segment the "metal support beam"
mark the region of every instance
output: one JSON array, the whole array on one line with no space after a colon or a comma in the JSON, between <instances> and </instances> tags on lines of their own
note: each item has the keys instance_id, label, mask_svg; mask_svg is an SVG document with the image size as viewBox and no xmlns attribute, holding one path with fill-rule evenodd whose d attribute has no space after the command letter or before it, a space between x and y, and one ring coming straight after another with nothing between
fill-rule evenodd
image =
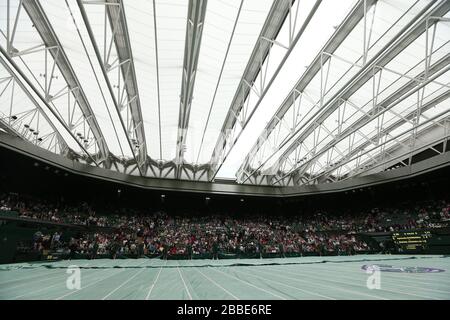
<instances>
[{"instance_id":1,"label":"metal support beam","mask_svg":"<svg viewBox=\"0 0 450 320\"><path fill-rule=\"evenodd\" d=\"M397 36L387 43L383 49L377 54L354 76L348 82L346 86L327 101L323 105L307 122L300 127L287 139L278 147L281 148L288 144L289 146L278 159L284 159L295 150L300 142L303 141L321 125L343 102L348 100L351 96L369 80L374 76L373 69L377 66L383 67L396 57L401 52L425 32L427 24L436 23L436 19L429 23L429 17L440 17L445 15L450 9L450 2L443 1L432 7L438 1L433 1L428 4L415 18L407 24L399 31ZM254 172L258 170L277 153L273 152ZM248 176L244 181L248 179Z\"/></svg>"},{"instance_id":2,"label":"metal support beam","mask_svg":"<svg viewBox=\"0 0 450 320\"><path fill-rule=\"evenodd\" d=\"M113 37L118 58L118 63L116 67L120 67L122 75L125 79L123 85L127 95L126 102L122 102L122 106L130 108L132 122L130 126L129 134L133 133L136 139L135 147L138 151L138 162L144 172L145 170L143 167L147 160L147 147L143 120L137 82L133 57L131 47L126 18L124 5L122 0L107 0L105 3L105 8L111 28L114 32ZM108 72L112 71L113 66Z\"/></svg>"},{"instance_id":3,"label":"metal support beam","mask_svg":"<svg viewBox=\"0 0 450 320\"><path fill-rule=\"evenodd\" d=\"M417 143L412 146L408 145L409 136L405 137L402 141L400 137L390 139L390 141L395 140L396 144L392 146L384 152L386 156L380 155L380 158L371 158L370 160L360 164L357 168L346 174L344 178L339 180L343 181L359 176L371 171L381 171L385 170L388 166L393 165L397 162L401 162L405 166L411 166L412 162L405 163L403 160L419 153L427 149L436 150L434 146L440 143L443 143L449 139L450 136L448 131L442 135L439 135L425 142ZM439 120L442 122L448 122L450 112L446 111L431 118L425 121L418 126L408 130L408 133L416 130L422 136L435 130L439 130L438 126L435 125L430 127L426 127L419 130L420 127L422 127L431 122L435 122L439 118L446 115L446 118ZM379 170L378 167L384 167L384 169Z\"/></svg>"},{"instance_id":4,"label":"metal support beam","mask_svg":"<svg viewBox=\"0 0 450 320\"><path fill-rule=\"evenodd\" d=\"M412 28L408 30L413 21L402 29L399 34L403 34L400 38L394 37L392 41L386 46L388 50L381 50L380 54L371 59L367 67L362 69L354 78L350 80L348 86L331 98L327 104L323 106L324 111L317 111L317 117L313 116L314 121L305 128L298 128L297 133L304 129L297 137L294 141L302 141L310 134L330 115L345 101L349 99L353 94L373 76L373 67L378 66L383 67L393 59L405 48L417 39L420 35L424 33L430 17L444 16L450 9L450 2L444 1L439 4L430 12L418 22L414 24ZM280 158L285 157L294 150L294 145L292 144L283 154ZM422 12L433 4L432 1Z\"/></svg>"},{"instance_id":5,"label":"metal support beam","mask_svg":"<svg viewBox=\"0 0 450 320\"><path fill-rule=\"evenodd\" d=\"M180 179L182 170L185 144L186 137L188 129L191 105L192 101L198 61L206 11L207 4L207 0L189 0L187 21L185 43L184 60L183 64L182 83L180 97L180 103L178 123L177 143L175 159L176 167L175 179Z\"/></svg>"},{"instance_id":6,"label":"metal support beam","mask_svg":"<svg viewBox=\"0 0 450 320\"><path fill-rule=\"evenodd\" d=\"M345 130L335 135L335 136L330 142L314 153L308 160L297 167L295 167L276 181L275 183L283 179L288 175L293 174L300 170L304 173L314 162L314 161L341 141L352 134L356 132L373 119L387 112L412 93L407 92L417 92L419 83L415 80L411 80L397 90L378 104L375 104L373 108L364 116L360 118ZM448 54L431 66L427 72L428 74L428 78L433 77L435 79L434 75L437 73L442 75L442 70L448 70L448 66L450 63L450 54ZM389 132L407 121L413 120L416 115L416 111L414 111L403 117L393 126L383 129L384 132ZM424 112L447 98L449 93L444 93L444 94L426 104L421 107L421 111ZM345 157L351 157L362 149L364 149L371 142L367 142L356 148L350 151ZM425 70L414 78L419 79L425 75ZM373 139L377 139L376 135Z\"/></svg>"},{"instance_id":7,"label":"metal support beam","mask_svg":"<svg viewBox=\"0 0 450 320\"><path fill-rule=\"evenodd\" d=\"M322 2L317 0L294 38L293 37L293 27L289 24L289 42L288 46L279 44L275 39L288 17L291 24L291 16L294 15L292 8L294 1L275 0L270 10L260 34L259 39L253 50L252 54L237 89L214 150L210 161L211 167L209 174L209 181L213 180L227 157L256 110L287 59ZM264 61L268 62L271 49L274 45L279 45L287 50L283 58L277 67L274 73L267 83L262 75L267 69L267 65L263 68ZM245 102L252 89L258 97L258 101L250 114L247 114L246 106ZM236 124L240 123L242 130L235 136ZM261 74L261 79L260 84L256 83L257 77ZM258 91L255 87L260 86ZM296 16L299 13L297 9Z\"/></svg>"},{"instance_id":8,"label":"metal support beam","mask_svg":"<svg viewBox=\"0 0 450 320\"><path fill-rule=\"evenodd\" d=\"M396 137L392 137L392 139L384 141L376 145L372 148L368 150L367 148L371 145L376 137L370 137L360 146L351 151L339 160L337 165L331 166L323 169L325 170L313 178L317 179L326 176L337 170L339 168L349 163L357 158L374 150L384 145L390 141L396 139ZM450 98L450 92L446 92L426 103L422 107L422 113L432 108L438 104ZM402 119L395 122L387 127L383 130L387 134L399 127L407 121L414 118L415 114L415 110L405 117L405 120ZM432 119L427 119L425 123L433 123L434 116ZM288 175L295 174L296 170ZM419 126L423 126L422 122ZM414 127L409 130L412 131ZM280 181L281 179L277 180Z\"/></svg>"},{"instance_id":9,"label":"metal support beam","mask_svg":"<svg viewBox=\"0 0 450 320\"><path fill-rule=\"evenodd\" d=\"M9 113L0 112L0 127L8 133L14 136L17 136L24 140L58 154L65 155L69 154L69 147L54 125L30 92L26 88L24 84L18 80L18 77L9 66L7 62L1 59L0 62L3 67L10 76L1 79L2 90L0 90L0 97L5 104L7 102ZM15 108L15 98L20 96L20 89L34 106L34 108L17 112ZM45 125L50 127L51 131L41 128ZM1 97L6 96L9 101Z\"/></svg>"},{"instance_id":10,"label":"metal support beam","mask_svg":"<svg viewBox=\"0 0 450 320\"><path fill-rule=\"evenodd\" d=\"M105 139L93 113L92 109L76 76L62 46L59 41L39 1L29 0L22 0L23 6L47 48L57 48L57 50L49 50L54 60L65 80L68 86L68 89L71 90L93 134L99 149L100 157L96 160L100 162L107 160L109 156L109 151Z\"/></svg>"},{"instance_id":11,"label":"metal support beam","mask_svg":"<svg viewBox=\"0 0 450 320\"><path fill-rule=\"evenodd\" d=\"M58 120L70 136L74 139L81 149L94 164L98 166L99 164L95 158L90 154L79 140L75 136L66 123L63 122L59 116L48 103L46 99L42 96L38 89L35 88L32 83L24 74L7 53L5 49L0 45L0 62L21 87L36 107L40 109L45 116L45 114L40 105L33 97L28 90L22 83L23 80L39 98L41 101L47 108ZM61 139L61 142L64 141L61 137L61 134L56 129L53 124L51 120L47 118L49 123ZM68 143L62 142L66 145Z\"/></svg>"},{"instance_id":12,"label":"metal support beam","mask_svg":"<svg viewBox=\"0 0 450 320\"><path fill-rule=\"evenodd\" d=\"M111 96L123 130L127 138L127 141L135 162L136 162L140 175L143 176L145 171L146 163L139 159L136 150L135 146L132 142L126 126L122 117L118 99L117 100L107 72L106 67L103 61L92 29L86 12L82 0L77 0L78 7L80 11L82 17L91 42L92 46L94 50L104 78ZM138 126L143 126L143 122L135 124ZM131 54L127 59L132 59ZM132 63L127 63L129 68ZM139 113L136 111L136 117Z\"/></svg>"},{"instance_id":13,"label":"metal support beam","mask_svg":"<svg viewBox=\"0 0 450 320\"><path fill-rule=\"evenodd\" d=\"M283 102L267 125L265 129L256 142L245 159L239 171L239 172L243 173L244 168L246 171L250 161L259 150L271 133L282 120L284 116L304 90L314 77L319 73L322 68L321 66L329 60L331 56L342 43L348 35L363 18L372 5L376 4L376 0L364 1L366 0L360 0L347 16L337 29L331 38L327 42L322 49L309 66L290 93ZM244 179L243 175L238 173L238 181ZM323 51L329 53L328 55L322 55Z\"/></svg>"}]
</instances>

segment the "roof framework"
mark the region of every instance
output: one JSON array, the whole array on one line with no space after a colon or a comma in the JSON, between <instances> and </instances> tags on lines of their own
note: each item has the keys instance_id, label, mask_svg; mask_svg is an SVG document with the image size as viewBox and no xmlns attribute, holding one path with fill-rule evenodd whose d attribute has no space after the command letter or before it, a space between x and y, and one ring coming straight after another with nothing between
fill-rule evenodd
<instances>
[{"instance_id":1,"label":"roof framework","mask_svg":"<svg viewBox=\"0 0 450 320\"><path fill-rule=\"evenodd\" d=\"M447 22L447 18L442 18L449 12L449 3L429 3L393 37L371 60L367 60L369 46L364 46L365 50L356 61L344 61L352 68L356 70L353 77L333 95L326 92L327 81L329 76L333 58L342 61L342 57L335 55L329 47L331 43L336 45L336 39L340 39L341 29L348 37L348 24L344 21L331 40L319 54L285 100L266 128L249 154L237 177L243 182L257 183L256 178L266 177L266 182L271 184L310 183L317 170L327 171L351 155L361 153L368 147L367 142L355 147L355 138L377 145L382 137L387 137L391 132L384 127L390 122L385 120L384 113L390 113L389 121L398 118L415 127L420 123L423 111L426 84L436 84L435 77L431 77L434 72L439 71L440 78L438 92L448 92L448 57L449 39L435 40L437 24ZM425 40L426 51L411 67L403 72L397 72L387 67L396 63L402 52L421 40ZM398 113L391 109L414 92L420 93L420 99L416 100L417 109L409 112L403 106ZM363 20L365 35L368 31L366 14L368 6L362 2L360 8L356 7L347 20ZM319 81L319 93L316 101L308 95L307 88L314 76ZM354 104L352 97L365 85L362 98L371 97L364 105ZM277 145L272 152L265 153L263 160L259 160L258 153L270 143ZM375 123L374 139L366 133L360 131L370 123ZM337 144L345 139L350 148L336 148ZM293 124L286 124L287 112L295 113L289 119L294 119ZM303 107L310 116L295 117ZM332 182L339 178L340 172L333 171ZM434 65L430 65L430 60L444 57ZM283 126L288 128L280 138L279 132ZM387 92L397 90L383 100ZM402 82L408 82L402 87L397 89ZM355 159L355 164L359 164L362 159ZM384 78L386 73L390 73L388 80ZM448 115L444 104L444 117ZM277 135L277 141L270 140ZM256 158L260 161L254 166ZM415 135L418 130L411 130ZM423 39L417 40L421 34ZM359 170L351 170L355 174Z\"/></svg>"},{"instance_id":2,"label":"roof framework","mask_svg":"<svg viewBox=\"0 0 450 320\"><path fill-rule=\"evenodd\" d=\"M0 128L13 135L19 136L42 148L52 151L56 153L65 155L68 151L68 146L65 141L59 133L58 129L43 110L42 106L19 79L21 78L13 71L13 67L8 64L3 58L0 61L2 66L1 70L2 76L0 82L2 86L1 96L3 104L8 106L9 110L8 114L1 113ZM31 108L23 112L16 112L14 101L18 99L25 100L31 104ZM41 131L41 124L45 122L48 127L45 131Z\"/></svg>"},{"instance_id":3,"label":"roof framework","mask_svg":"<svg viewBox=\"0 0 450 320\"><path fill-rule=\"evenodd\" d=\"M334 182L412 164L414 155L428 148L437 154L445 152L450 130L450 2L445 0L345 0L338 6L331 0L290 1L206 0L63 0L0 0L0 128L40 147L77 161L133 175L199 181L212 181L227 174L235 176L237 183L285 186Z\"/></svg>"},{"instance_id":4,"label":"roof framework","mask_svg":"<svg viewBox=\"0 0 450 320\"><path fill-rule=\"evenodd\" d=\"M198 0L200 1L189 0L188 17L186 28L185 49L184 53L183 72L180 98L180 102L178 122L178 133L177 140L176 157L175 161L177 165L177 169L175 175L178 180L181 176L181 173L184 155L184 149L186 145L186 136L188 128L192 101L198 62L207 4L207 0Z\"/></svg>"},{"instance_id":5,"label":"roof framework","mask_svg":"<svg viewBox=\"0 0 450 320\"><path fill-rule=\"evenodd\" d=\"M299 29L296 29L297 17L301 12L298 7L293 6L293 2L280 0L274 2L271 8L270 12L253 51L234 97L212 156L212 169L210 173L211 179L214 179L221 166L242 132L251 119L253 114L273 81L277 75L281 67L295 45L320 4L322 1L317 1L314 5L309 14ZM289 37L287 46L275 40L285 22L287 16L289 23ZM285 50L283 58L279 61L269 63L270 53L274 46ZM257 100L250 105L249 95L252 91L257 96ZM277 64L278 64L272 74L268 74L268 68L269 64Z\"/></svg>"},{"instance_id":6,"label":"roof framework","mask_svg":"<svg viewBox=\"0 0 450 320\"><path fill-rule=\"evenodd\" d=\"M87 156L86 160L91 161L97 165L102 162L106 163L109 156L109 152L98 124L81 86L73 70L62 46L56 37L54 31L42 9L39 3L34 1L22 0L16 8L16 15L12 17L10 5L7 11L5 44L2 48L3 59L9 61L14 68L30 86L50 112L56 115L57 120L77 143L81 151ZM19 23L24 21L20 19L20 13L23 6L31 22L40 40L38 45L22 49L18 49L15 44L21 33L30 32L20 29ZM33 136L38 139L39 129L36 122L35 128L31 127L31 123L27 123L32 130ZM75 110L77 106L82 115L79 120L75 121ZM67 110L67 118L59 112L65 106ZM34 55L41 55L42 60L36 61ZM19 107L12 101L12 108ZM11 115L15 110L11 109Z\"/></svg>"},{"instance_id":7,"label":"roof framework","mask_svg":"<svg viewBox=\"0 0 450 320\"><path fill-rule=\"evenodd\" d=\"M82 15L84 23L88 31L90 39L94 47L96 56L102 68L102 73L108 86L109 91L113 98L115 108L119 116L122 128L125 132L129 146L132 151L134 160L137 164L137 168L141 175L145 174L147 157L147 148L140 100L136 77L133 57L131 49L125 12L123 3L117 0L111 0L100 3L103 7L104 12L103 33L97 36L103 40L103 56L100 52L96 37L89 21L88 13L90 8L84 8L90 5L90 2L77 1L78 6ZM111 84L111 78L118 79L115 91ZM115 53L111 54L113 42L115 46Z\"/></svg>"}]
</instances>

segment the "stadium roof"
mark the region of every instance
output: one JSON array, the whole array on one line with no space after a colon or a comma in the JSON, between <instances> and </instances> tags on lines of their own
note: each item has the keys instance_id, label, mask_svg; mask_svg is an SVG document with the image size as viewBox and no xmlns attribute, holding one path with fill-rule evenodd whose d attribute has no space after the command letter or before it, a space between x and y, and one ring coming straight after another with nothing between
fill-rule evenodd
<instances>
[{"instance_id":1,"label":"stadium roof","mask_svg":"<svg viewBox=\"0 0 450 320\"><path fill-rule=\"evenodd\" d=\"M446 150L433 147L448 140L450 129L450 1L444 0L150 0L0 0L0 130L20 137L40 147L77 161L133 175L201 181L213 181L217 178L231 178L240 183L282 186L331 182L382 171L395 165L408 166L414 154L430 148L438 154Z\"/></svg>"}]
</instances>

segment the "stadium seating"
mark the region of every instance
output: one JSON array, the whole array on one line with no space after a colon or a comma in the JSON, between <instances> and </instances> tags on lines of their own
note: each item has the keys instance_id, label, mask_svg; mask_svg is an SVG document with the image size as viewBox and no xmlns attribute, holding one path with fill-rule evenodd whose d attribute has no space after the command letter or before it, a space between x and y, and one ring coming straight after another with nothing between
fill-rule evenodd
<instances>
[{"instance_id":1,"label":"stadium seating","mask_svg":"<svg viewBox=\"0 0 450 320\"><path fill-rule=\"evenodd\" d=\"M446 227L450 219L449 211L450 205L445 201L411 204L410 208L373 208L367 212L350 212L340 215L323 212L309 212L293 217L246 215L244 211L238 216L213 214L198 216L175 216L165 212L146 213L132 208L125 210L128 214L113 212L109 215L99 214L86 202L74 207L45 202L25 196L10 197L5 193L0 199L3 212L18 211L19 218L54 225L46 233L37 230L27 244L31 251L73 258L82 257L119 257L160 256L166 259L233 258L263 258L314 255L345 255L357 253L377 252L381 250L377 243L362 235L368 233ZM65 225L79 228L78 232L60 231L55 227ZM25 250L26 246L22 241L20 250Z\"/></svg>"}]
</instances>

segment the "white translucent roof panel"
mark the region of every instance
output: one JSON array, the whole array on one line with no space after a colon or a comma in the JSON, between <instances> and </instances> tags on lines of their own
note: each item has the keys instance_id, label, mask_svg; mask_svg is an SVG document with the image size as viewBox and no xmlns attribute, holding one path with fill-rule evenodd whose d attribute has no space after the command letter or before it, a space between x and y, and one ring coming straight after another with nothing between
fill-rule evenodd
<instances>
[{"instance_id":1,"label":"white translucent roof panel","mask_svg":"<svg viewBox=\"0 0 450 320\"><path fill-rule=\"evenodd\" d=\"M340 150L342 154L334 158L332 162L338 161L344 155L350 154L351 150L355 150L370 138L373 142L378 141L377 137L378 131L378 126L382 125L382 128L386 128L398 121L405 121L405 123L388 132L390 137L396 137L404 132L409 132L413 128L412 119L410 115L417 111L418 97L416 93L396 105L371 121L357 131L355 138L351 136L338 143L336 147ZM426 86L423 91L423 99L421 103L425 104L433 99L449 90L449 72L447 72L435 80L440 83L445 83L445 85L440 85L435 83L431 83ZM444 102L426 111L420 119L420 124L428 118L445 111L445 107L450 110ZM375 147L372 142L366 149L371 149ZM421 98L422 91L419 91ZM410 118L410 122L405 120Z\"/></svg>"},{"instance_id":2,"label":"white translucent roof panel","mask_svg":"<svg viewBox=\"0 0 450 320\"><path fill-rule=\"evenodd\" d=\"M425 68L421 63L425 57L425 33L423 33L389 63L385 67L390 70L395 70L398 80L393 82L394 76L388 73L392 71L383 71L381 76L379 89L382 94L378 98L378 102L382 101L382 98L386 97L394 92L411 79L411 77L417 76ZM361 118L366 117L366 113L371 111L373 107L373 90L374 82L370 79L348 99L350 106L347 110L343 118L347 118L347 127L349 124L349 120L355 121ZM449 40L448 36L444 35L445 29L441 28L436 30L432 49L434 58L441 58L446 54L450 53L448 45ZM401 113L409 101L414 101L418 99L414 96L406 99L403 103L396 106L396 112ZM287 146L278 151L276 156L269 160L263 168L268 168L274 164ZM374 129L370 124L359 129L362 134L368 134ZM334 132L337 128L336 125L329 129ZM423 55L417 54L417 52L423 52ZM314 136L312 132L305 142L308 138ZM427 86L428 91L432 85ZM320 89L318 87L317 94ZM347 116L351 113L350 117Z\"/></svg>"},{"instance_id":3,"label":"white translucent roof panel","mask_svg":"<svg viewBox=\"0 0 450 320\"><path fill-rule=\"evenodd\" d=\"M227 158L217 176L220 177L235 177L235 174L248 152L250 146L254 145L258 137L258 134L262 132L269 120L293 87L301 74L305 71L305 67L312 61L320 49L334 32L334 26L338 25L348 13L355 1L351 0L338 2L330 0L323 1L286 61L253 116L246 128ZM249 99L252 98L253 93L249 93Z\"/></svg>"},{"instance_id":4,"label":"white translucent roof panel","mask_svg":"<svg viewBox=\"0 0 450 320\"><path fill-rule=\"evenodd\" d=\"M11 77L10 73L0 64L0 123L4 124L10 127L27 140L41 147L57 153L60 151L55 139L56 139L53 128L44 115L48 113L51 120L56 121L56 118L51 116L50 112L44 112L45 108L42 106L42 112L21 88ZM67 141L68 146L75 150L79 148L77 144L63 128L61 125L55 124L56 130L60 130L62 135ZM37 95L32 95L37 100Z\"/></svg>"},{"instance_id":5,"label":"white translucent roof panel","mask_svg":"<svg viewBox=\"0 0 450 320\"><path fill-rule=\"evenodd\" d=\"M442 113L446 113L448 117L450 110L449 106L450 100L450 98L436 105L432 108L423 112L421 116L420 123L421 123L430 119L437 115ZM443 129L445 130L445 126Z\"/></svg>"},{"instance_id":6,"label":"white translucent roof panel","mask_svg":"<svg viewBox=\"0 0 450 320\"><path fill-rule=\"evenodd\" d=\"M277 44L272 47L268 55L261 68L265 72L260 72L254 83L255 90L250 91L245 103L247 115L254 110L260 102L258 94L259 83L266 83L272 78L279 67L286 54L289 43L290 29L294 23L295 27L291 33L294 37L302 29L303 24L313 8L315 1L309 1L304 1L296 2L292 8L294 18L291 17L291 21L289 24L289 18L287 18L275 40ZM263 149L263 153L267 152L272 153L274 152L273 148L277 146L276 137L285 137L291 132L289 127L282 125L271 135L269 140ZM298 67L307 61L310 57L305 55L305 51L297 51L298 65L296 68L291 70L291 76L298 72L302 73L305 69L301 67L298 71ZM251 159L259 164L266 155L260 154L257 158ZM307 41L302 34L298 45L307 45ZM304 117L304 114L300 115L297 111L293 110L294 113L293 117ZM312 107L311 101L306 97L303 101ZM289 112L286 121L290 124L289 116L293 113ZM309 42L314 44L314 46L318 46L320 42ZM273 106L272 114L276 111L275 106ZM305 32L312 32L308 27ZM235 125L240 129L239 122ZM296 49L294 49L290 56L293 55ZM285 77L290 74L285 73Z\"/></svg>"},{"instance_id":7,"label":"white translucent roof panel","mask_svg":"<svg viewBox=\"0 0 450 320\"><path fill-rule=\"evenodd\" d=\"M185 161L193 163L205 163L209 162L214 147L243 72L271 6L272 2L267 0L263 1L254 0L242 2L242 6L239 11L241 0L225 1L209 1L206 14L193 96L189 126L187 135Z\"/></svg>"},{"instance_id":8,"label":"white translucent roof panel","mask_svg":"<svg viewBox=\"0 0 450 320\"><path fill-rule=\"evenodd\" d=\"M373 119L357 132L355 137L350 136L337 144L335 147L341 151L341 155L336 155L331 162L335 162L342 159L342 155L348 155L351 151L356 149L366 142L368 138L372 141L364 150L372 150L378 146L375 142L383 143L383 136L388 140L392 140L391 144L395 144L396 140L400 139L403 135L408 134L412 135L413 121L412 114L417 111L418 96L415 94L410 97L402 101L392 108L379 116ZM435 80L446 85L439 85L435 83L431 83L426 86L423 91L423 95L422 105L442 94L449 91L450 77L450 72L446 72ZM420 118L419 124L426 122L427 120L436 115L450 110L448 106L448 99L431 108L424 112ZM381 140L377 139L378 131L378 126L382 124L382 128L386 128L399 121L403 121L404 123L396 127L388 132L384 130ZM420 98L422 92L420 90Z\"/></svg>"},{"instance_id":9,"label":"white translucent roof panel","mask_svg":"<svg viewBox=\"0 0 450 320\"><path fill-rule=\"evenodd\" d=\"M335 99L361 70L365 70L365 64L384 50L391 50L387 46L409 22L420 19L418 13L433 2L436 7L445 1L417 0L378 0L352 30L346 30L346 35L339 47L323 56L331 56L317 73L311 77L303 92L291 97L293 88L348 14L361 0L323 0L295 46L289 51L289 46L314 8L317 0L295 0L291 10L275 39L258 39L273 4L271 0L209 0L203 25L190 116L186 133L184 161L194 164L205 164L209 162L253 51L263 40L274 42L258 73L233 128L234 136L229 139L224 153L229 155L216 177L233 178L251 148L260 136L269 136L244 169L261 167L263 174L287 173L301 167L305 177L328 174L333 171L333 175L357 174L380 171L396 159L390 159L379 167L373 165L386 147L397 157L402 157L414 133L418 133L415 146L420 148L437 141L448 133L434 118L438 115L440 120L449 115L449 99L421 111L418 130L413 132L417 108L447 94L450 89L450 71L444 73L420 90L407 97L397 95L397 91L413 81L418 87L432 75L421 76L426 65L432 66L450 55L450 13L430 28L427 37L424 31L387 64L374 69L375 76L362 85L358 82L354 93L339 106L335 105ZM189 1L185 0L123 0L147 143L147 152L152 159L170 161L175 158L180 106ZM11 58L31 83L23 83L28 94L16 83L14 92L6 69L0 65L0 119L2 127L10 126L28 140L37 143L37 137L47 138L39 146L52 149L50 138L56 128L71 149L81 154L84 146L91 155L99 151L92 131L83 114L86 106L78 104L73 93L66 92L66 70L59 70L50 52L43 47L43 41L26 11L22 8L14 38L13 52L20 54ZM117 68L105 78L76 0L41 0L39 3L63 49L112 154L129 159L133 158L127 135L119 118L128 116L128 107L118 114L115 104L123 79ZM118 58L105 5L103 1L82 1L102 59L109 64L117 63ZM6 48L7 16L8 3L11 19L15 18L21 0L0 0L0 46ZM327 117L322 124L311 126L329 105L338 108L326 110ZM293 98L284 115L280 112L287 96ZM269 134L263 132L269 121L277 123ZM127 174L138 175L139 171L125 166ZM263 98L264 84L274 79ZM229 154L230 146L239 134L239 138ZM112 46L109 60L103 57ZM22 76L12 67L13 73L21 80ZM380 102L395 99L379 108ZM51 85L46 77L53 71ZM338 171L334 166L347 161ZM288 148L293 151L280 160ZM181 179L192 178L182 172ZM110 93L108 81L114 89ZM431 53L426 62L426 53ZM29 95L37 101L35 105Z\"/></svg>"},{"instance_id":10,"label":"white translucent roof panel","mask_svg":"<svg viewBox=\"0 0 450 320\"><path fill-rule=\"evenodd\" d=\"M158 108L157 70L156 55L154 17L153 5L152 1L140 1L138 6L135 0L125 0L124 5L133 56L138 87L147 145L147 152L150 157L154 159L162 159L162 155L160 151L160 129ZM180 29L175 32L184 32Z\"/></svg>"},{"instance_id":11,"label":"white translucent roof panel","mask_svg":"<svg viewBox=\"0 0 450 320\"><path fill-rule=\"evenodd\" d=\"M267 57L261 67L262 72L260 72L254 82L253 89L249 94L245 102L246 108L246 113L249 114L256 108L259 102L260 87L260 83L267 84L274 75L288 52L290 34L295 35L299 32L303 24L310 13L316 1L314 0L309 0L305 1L300 1L295 3L291 8L293 16L290 23L288 16L275 39L276 44L272 46ZM296 20L294 29L290 31L290 29L294 23L292 20Z\"/></svg>"},{"instance_id":12,"label":"white translucent roof panel","mask_svg":"<svg viewBox=\"0 0 450 320\"><path fill-rule=\"evenodd\" d=\"M188 1L182 0L174 0L168 1L160 0L156 0L156 24L158 38L159 78L160 76L161 122L162 158L165 160L171 160L175 158L178 127L178 122L180 103L181 86L183 73L183 65L188 6Z\"/></svg>"},{"instance_id":13,"label":"white translucent roof panel","mask_svg":"<svg viewBox=\"0 0 450 320\"><path fill-rule=\"evenodd\" d=\"M449 116L449 112L448 112L436 118L435 123L430 122L425 123L418 128L416 133L418 137L414 145L414 151L409 144L411 137L411 127L408 131L408 125L406 124L401 128L404 133L394 140L389 141L383 146L389 151L383 157L381 147L369 153L372 157L368 157L359 161L359 165L353 167L353 171L363 174L374 173L366 168L375 169L378 171L382 170L395 163L403 160L411 154L411 150L415 153L440 141L447 135L444 129L440 126L435 124ZM390 161L386 164L378 161L383 158Z\"/></svg>"},{"instance_id":14,"label":"white translucent roof panel","mask_svg":"<svg viewBox=\"0 0 450 320\"><path fill-rule=\"evenodd\" d=\"M82 112L73 95L67 93L67 84L57 65L55 63L50 52L44 49L43 41L38 33L26 11L22 8L18 17L14 36L13 47L16 52L20 53L20 56L14 57L13 60L31 83L44 98L47 96L52 98L47 100L47 103L60 120L69 128L74 136L83 136L79 140L86 150L92 154L99 152L91 130L86 122ZM70 134L57 119L43 102L29 89L42 108L42 112L55 121L52 121L59 130L60 134L65 138L70 148L76 152L83 152L79 144L74 141ZM2 10L0 10L0 30L7 30L7 18L6 1L0 2ZM11 23L16 17L18 10L19 1L12 0L10 9ZM22 105L19 102L19 100L15 100L13 109L18 112L26 111L21 109ZM44 120L40 123L41 133L50 128L45 128L48 123ZM0 38L0 44L6 49L6 38L2 35ZM28 110L33 107L30 100L25 108ZM47 79L43 74L48 74Z\"/></svg>"},{"instance_id":15,"label":"white translucent roof panel","mask_svg":"<svg viewBox=\"0 0 450 320\"><path fill-rule=\"evenodd\" d=\"M113 100L109 92L94 50L79 10L76 1L70 1L66 2L55 0L49 0L45 2L44 10L54 30L62 45L75 73L96 117L110 151L117 156L123 155L127 158L132 158L132 152L128 145L126 134L122 128L120 122ZM81 39L78 34L77 30L81 33ZM85 45L87 53L83 50ZM74 22L70 13L74 16Z\"/></svg>"},{"instance_id":16,"label":"white translucent roof panel","mask_svg":"<svg viewBox=\"0 0 450 320\"><path fill-rule=\"evenodd\" d=\"M84 3L83 7L84 7L87 17L95 38L98 48L105 63L111 65L118 59L117 51L111 36L112 32L110 23L108 18L105 18L106 7L101 5L92 4ZM106 23L106 35L105 32L105 21Z\"/></svg>"},{"instance_id":17,"label":"white translucent roof panel","mask_svg":"<svg viewBox=\"0 0 450 320\"><path fill-rule=\"evenodd\" d=\"M317 74L305 90L315 101L319 101L320 97L320 91L324 92L323 100L325 102L340 90L362 67L365 63L382 49L384 45L394 38L398 31L418 13L426 4L426 2L409 2L400 1L394 9L391 3L384 1L379 1L370 8L365 19L363 18L349 34L343 42L335 51L333 55L323 67L323 80L320 73ZM366 58L364 55L364 48L367 48Z\"/></svg>"},{"instance_id":18,"label":"white translucent roof panel","mask_svg":"<svg viewBox=\"0 0 450 320\"><path fill-rule=\"evenodd\" d=\"M341 44L323 67L322 72L318 72L303 92L302 101L300 105L299 120L292 128L296 129L301 127L308 123L320 108L320 93L324 92L323 103L325 103L337 93L361 68L364 62L367 61L383 47L379 44L385 44L392 39L405 23L411 20L426 4L426 2L412 3L403 2L393 10L390 3L380 1L368 11L366 20L362 19ZM277 125L286 128L275 129L273 134L280 135L281 133L282 141L290 137L293 131L286 127L285 123L282 122ZM283 148L267 162L263 168L269 168L275 163L284 150ZM364 32L365 27L373 31L366 33L366 46L368 49L367 56L365 59L363 54ZM349 107L343 116L346 121L349 117L348 112L355 112ZM268 153L265 149L266 154L257 158L267 159L273 152ZM294 112L288 111L285 116L289 117ZM366 87L372 87L370 83L366 83ZM363 97L371 97L365 93ZM292 105L291 109L296 108ZM288 119L287 123L292 122ZM288 143L285 148L289 147ZM363 106L362 102L359 106Z\"/></svg>"},{"instance_id":19,"label":"white translucent roof panel","mask_svg":"<svg viewBox=\"0 0 450 320\"><path fill-rule=\"evenodd\" d=\"M184 46L187 20L188 2L180 0L176 1L168 1L156 0L153 7L153 1L149 0L136 1L126 0L124 3L134 60L146 136L148 154L154 159L172 160L175 156L177 134L184 52ZM158 90L158 72L159 74L159 93ZM155 20L156 22L156 36L155 33Z\"/></svg>"}]
</instances>

